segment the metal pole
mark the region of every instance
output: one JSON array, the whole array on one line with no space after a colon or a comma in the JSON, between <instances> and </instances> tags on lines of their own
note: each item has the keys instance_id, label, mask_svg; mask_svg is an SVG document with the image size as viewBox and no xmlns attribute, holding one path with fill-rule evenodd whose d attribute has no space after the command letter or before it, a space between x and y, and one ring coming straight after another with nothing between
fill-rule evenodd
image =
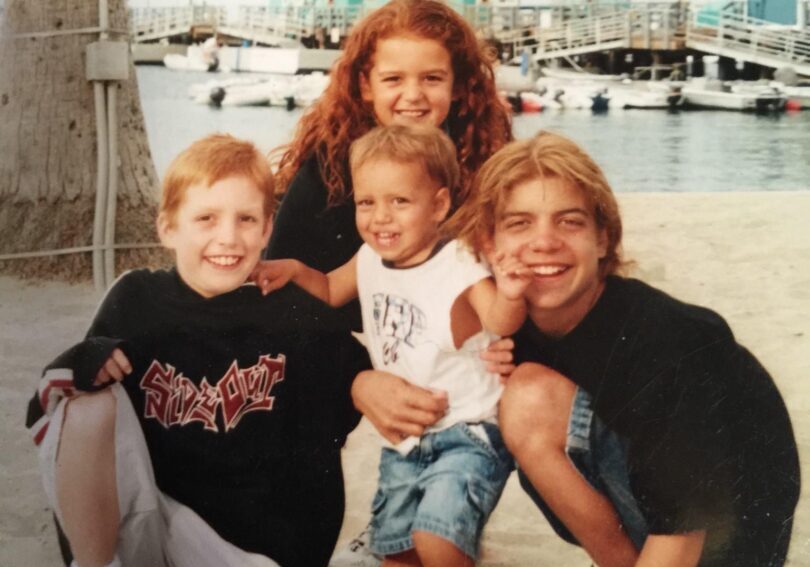
<instances>
[{"instance_id":1,"label":"metal pole","mask_svg":"<svg viewBox=\"0 0 810 567\"><path fill-rule=\"evenodd\" d=\"M106 113L106 105L104 87L102 82L96 81L94 85L95 112L96 116L97 156L97 175L93 235L93 273L94 285L97 291L103 291L106 287L104 268L104 251L102 247L104 240L105 215L106 215L108 155Z\"/></svg>"},{"instance_id":2,"label":"metal pole","mask_svg":"<svg viewBox=\"0 0 810 567\"><path fill-rule=\"evenodd\" d=\"M105 254L103 248L106 222L109 156L108 149L107 109L105 95L104 83L97 80L94 84L94 99L96 119L97 153L97 177L93 235L93 274L94 284L97 290L102 291L106 288L108 281L105 276L104 261ZM99 0L99 26L102 30L100 34L101 39L108 39L109 19L107 0Z\"/></svg>"},{"instance_id":3,"label":"metal pole","mask_svg":"<svg viewBox=\"0 0 810 567\"><path fill-rule=\"evenodd\" d=\"M115 251L113 247L115 240L116 216L118 181L118 160L117 93L117 82L109 82L106 87L107 101L107 128L109 152L107 203L106 204L106 217L104 237L105 279L108 286L115 280Z\"/></svg>"}]
</instances>

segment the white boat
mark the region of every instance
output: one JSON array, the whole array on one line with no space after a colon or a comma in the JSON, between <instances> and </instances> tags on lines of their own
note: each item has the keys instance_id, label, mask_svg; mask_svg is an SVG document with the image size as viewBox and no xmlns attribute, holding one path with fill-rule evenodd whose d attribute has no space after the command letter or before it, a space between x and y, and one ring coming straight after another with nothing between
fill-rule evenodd
<instances>
[{"instance_id":1,"label":"white boat","mask_svg":"<svg viewBox=\"0 0 810 567\"><path fill-rule=\"evenodd\" d=\"M770 111L784 109L786 98L784 94L771 87L750 88L745 85L735 85L717 80L708 80L704 78L696 78L688 82L682 89L685 105L690 107L745 111Z\"/></svg>"},{"instance_id":2,"label":"white boat","mask_svg":"<svg viewBox=\"0 0 810 567\"><path fill-rule=\"evenodd\" d=\"M622 87L610 87L611 101L611 108L646 109L665 109L679 107L683 102L682 85L678 83L654 81L643 83L630 83Z\"/></svg>"},{"instance_id":3,"label":"white boat","mask_svg":"<svg viewBox=\"0 0 810 567\"><path fill-rule=\"evenodd\" d=\"M202 45L189 45L185 55L175 54L168 54L163 58L163 62L166 67L173 70L206 71L214 71L218 70L293 75L299 71L299 65L301 54L301 50L297 48L280 48L256 46L244 47L232 47L228 46L217 49L213 55ZM211 62L216 61L216 66Z\"/></svg>"},{"instance_id":4,"label":"white boat","mask_svg":"<svg viewBox=\"0 0 810 567\"><path fill-rule=\"evenodd\" d=\"M605 86L587 82L572 82L542 77L536 82L537 90L544 101L544 107L551 109L591 109L593 105L593 97Z\"/></svg>"},{"instance_id":5,"label":"white boat","mask_svg":"<svg viewBox=\"0 0 810 567\"><path fill-rule=\"evenodd\" d=\"M541 72L543 76L553 79L569 81L602 82L611 82L620 81L626 78L626 75L597 74L580 71L571 68L551 67L542 67Z\"/></svg>"},{"instance_id":6,"label":"white boat","mask_svg":"<svg viewBox=\"0 0 810 567\"><path fill-rule=\"evenodd\" d=\"M330 79L322 73L313 73L308 75L280 75L267 78L235 78L222 81L209 81L189 88L189 95L196 103L217 106L284 106L291 109L297 106L308 106L322 94Z\"/></svg>"},{"instance_id":7,"label":"white boat","mask_svg":"<svg viewBox=\"0 0 810 567\"><path fill-rule=\"evenodd\" d=\"M564 89L556 89L542 88L538 93L538 100L544 110L560 110L565 108L561 99L564 94Z\"/></svg>"},{"instance_id":8,"label":"white boat","mask_svg":"<svg viewBox=\"0 0 810 567\"><path fill-rule=\"evenodd\" d=\"M780 82L772 81L770 85L785 94L788 100L794 103L798 108L805 109L810 108L810 86L787 86Z\"/></svg>"},{"instance_id":9,"label":"white boat","mask_svg":"<svg viewBox=\"0 0 810 567\"><path fill-rule=\"evenodd\" d=\"M212 63L212 59L205 52L201 45L192 45L187 48L185 55L170 53L164 56L163 60L164 66L172 70L212 72L221 70L226 71L230 69L226 66L220 65L218 60L214 59L217 63Z\"/></svg>"},{"instance_id":10,"label":"white boat","mask_svg":"<svg viewBox=\"0 0 810 567\"><path fill-rule=\"evenodd\" d=\"M174 54L170 54L164 55L163 62L166 67L173 70L192 71L198 71L205 72L209 70L209 65L201 60L194 59L186 55Z\"/></svg>"}]
</instances>

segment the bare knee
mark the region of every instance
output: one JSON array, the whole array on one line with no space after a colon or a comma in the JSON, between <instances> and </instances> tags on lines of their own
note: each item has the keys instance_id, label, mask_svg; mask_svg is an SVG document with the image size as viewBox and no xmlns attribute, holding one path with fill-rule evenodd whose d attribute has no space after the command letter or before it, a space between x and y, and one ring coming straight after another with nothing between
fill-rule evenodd
<instances>
[{"instance_id":1,"label":"bare knee","mask_svg":"<svg viewBox=\"0 0 810 567\"><path fill-rule=\"evenodd\" d=\"M473 559L468 556L460 549L448 540L429 532L416 530L412 533L414 545L422 567L474 567L475 563Z\"/></svg>"},{"instance_id":2,"label":"bare knee","mask_svg":"<svg viewBox=\"0 0 810 567\"><path fill-rule=\"evenodd\" d=\"M66 407L60 443L60 453L66 444L80 443L84 445L107 443L112 444L114 437L116 414L116 400L114 394L107 389L96 393L81 395L69 401Z\"/></svg>"},{"instance_id":3,"label":"bare knee","mask_svg":"<svg viewBox=\"0 0 810 567\"><path fill-rule=\"evenodd\" d=\"M515 370L508 380L499 405L499 423L506 445L519 462L526 451L564 449L569 417L576 387L570 380L550 368L534 363L523 363Z\"/></svg>"}]
</instances>

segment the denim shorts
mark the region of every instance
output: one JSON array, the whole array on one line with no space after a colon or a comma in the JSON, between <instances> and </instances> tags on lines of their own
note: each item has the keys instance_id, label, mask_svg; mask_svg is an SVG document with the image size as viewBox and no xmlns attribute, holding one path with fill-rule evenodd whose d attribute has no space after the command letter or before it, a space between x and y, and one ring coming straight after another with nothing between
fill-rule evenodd
<instances>
[{"instance_id":1,"label":"denim shorts","mask_svg":"<svg viewBox=\"0 0 810 567\"><path fill-rule=\"evenodd\" d=\"M412 531L429 532L449 541L473 559L477 558L480 539L484 524L497 503L513 466L513 461L504 444L497 425L486 423L472 425L461 423L440 431L423 435L418 445L405 456L390 448L383 449L380 465L380 477L378 489L372 504L371 537L371 550L377 555L392 555L414 548Z\"/></svg>"},{"instance_id":2,"label":"denim shorts","mask_svg":"<svg viewBox=\"0 0 810 567\"><path fill-rule=\"evenodd\" d=\"M648 533L648 526L632 493L627 466L627 442L614 432L608 429L599 417L594 414L591 408L592 397L585 391L577 387L569 420L566 445L566 453L573 464L588 482L611 501L622 522L623 528L637 548L641 549ZM576 539L550 509L522 472L518 470L521 485L544 514L557 534L568 542L579 545Z\"/></svg>"}]
</instances>

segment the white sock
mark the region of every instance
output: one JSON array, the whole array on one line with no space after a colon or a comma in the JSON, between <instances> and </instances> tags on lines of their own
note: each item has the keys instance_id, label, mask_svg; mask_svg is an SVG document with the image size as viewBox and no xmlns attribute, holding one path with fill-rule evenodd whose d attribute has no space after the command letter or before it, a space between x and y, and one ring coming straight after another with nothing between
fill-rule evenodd
<instances>
[{"instance_id":1,"label":"white sock","mask_svg":"<svg viewBox=\"0 0 810 567\"><path fill-rule=\"evenodd\" d=\"M122 564L120 560L116 554L113 558L105 567L122 567ZM71 567L82 567L74 560L73 560L70 566Z\"/></svg>"}]
</instances>

